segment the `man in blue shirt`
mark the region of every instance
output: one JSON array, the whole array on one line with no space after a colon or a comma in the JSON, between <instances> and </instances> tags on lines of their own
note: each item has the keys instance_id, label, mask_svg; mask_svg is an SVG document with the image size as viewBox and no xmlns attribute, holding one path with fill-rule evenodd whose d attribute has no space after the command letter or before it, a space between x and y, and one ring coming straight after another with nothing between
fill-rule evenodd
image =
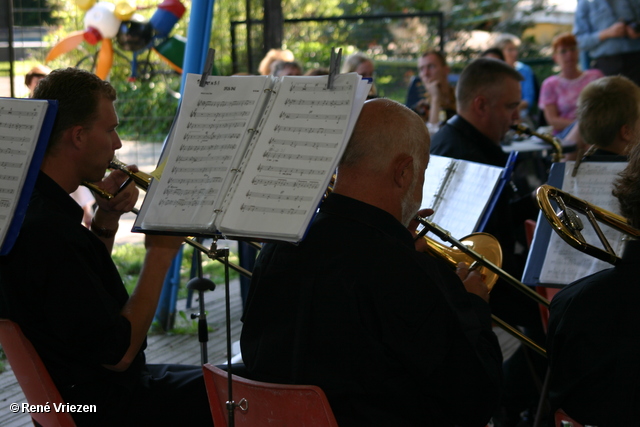
<instances>
[{"instance_id":1,"label":"man in blue shirt","mask_svg":"<svg viewBox=\"0 0 640 427\"><path fill-rule=\"evenodd\" d=\"M595 61L594 68L600 69L605 75L615 75L622 74L640 85L640 68L636 67L640 59L640 0L578 0L575 16L574 32L578 40L580 49L587 52L591 59Z\"/></svg>"}]
</instances>

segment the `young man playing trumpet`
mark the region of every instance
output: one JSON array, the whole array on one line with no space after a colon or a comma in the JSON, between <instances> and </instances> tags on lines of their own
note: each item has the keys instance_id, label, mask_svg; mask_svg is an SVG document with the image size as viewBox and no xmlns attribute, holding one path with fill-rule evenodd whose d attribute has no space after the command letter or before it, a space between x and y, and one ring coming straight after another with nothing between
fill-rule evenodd
<instances>
[{"instance_id":1,"label":"young man playing trumpet","mask_svg":"<svg viewBox=\"0 0 640 427\"><path fill-rule=\"evenodd\" d=\"M574 419L584 425L611 426L636 426L640 417L640 313L636 304L640 298L640 282L637 271L637 262L640 257L640 241L631 238L627 243L621 260L612 268L599 272L568 285L555 296L551 303L547 345L550 368L550 384L549 399L553 410L562 409ZM622 214L629 222L632 227L640 228L640 145L636 143L631 150L628 164L614 185L613 194L619 201ZM636 142L640 136L640 127L637 123L632 130Z\"/></svg>"},{"instance_id":2,"label":"young man playing trumpet","mask_svg":"<svg viewBox=\"0 0 640 427\"><path fill-rule=\"evenodd\" d=\"M460 268L458 278L443 261L416 250L414 244L415 216L421 203L425 169L429 160L429 136L423 121L411 110L395 102L381 98L366 102L339 166L334 190L324 201L304 240L297 246L286 243L267 244L261 251L254 271L241 339L243 359L252 378L263 381L319 385L326 394L340 426L485 426L498 405L501 381L501 354L497 339L491 328L488 291L478 272Z\"/></svg>"},{"instance_id":3,"label":"young man playing trumpet","mask_svg":"<svg viewBox=\"0 0 640 427\"><path fill-rule=\"evenodd\" d=\"M39 82L34 98L58 100L58 113L27 213L17 241L9 254L0 258L0 315L18 323L39 354L66 403L81 405L95 405L96 413L72 413L77 426L139 426L212 425L201 368L173 365L146 365L145 360L146 335L153 318L165 275L182 241L180 237L146 236L145 241L147 251L139 282L129 297L110 256L120 216L134 207L138 192L134 185L129 185L109 201L97 197L98 207L89 230L81 224L82 210L69 195L84 181L93 182L113 194L128 177L123 171L115 171L103 179L105 171L121 143L116 130L118 119L113 104L117 94L110 84L85 71L70 68L54 71Z\"/></svg>"}]
</instances>

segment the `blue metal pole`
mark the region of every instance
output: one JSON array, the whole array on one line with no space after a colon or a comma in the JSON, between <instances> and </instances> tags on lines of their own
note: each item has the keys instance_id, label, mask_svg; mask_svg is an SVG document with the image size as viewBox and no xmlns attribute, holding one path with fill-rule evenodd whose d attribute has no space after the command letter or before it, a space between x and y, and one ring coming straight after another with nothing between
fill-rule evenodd
<instances>
[{"instance_id":1,"label":"blue metal pole","mask_svg":"<svg viewBox=\"0 0 640 427\"><path fill-rule=\"evenodd\" d=\"M185 54L181 84L181 93L183 92L186 80L187 73L193 73L202 74L209 46L209 41L211 37L211 31L213 16L214 0L193 0L191 8L189 24L187 34L187 40L185 48Z\"/></svg>"}]
</instances>

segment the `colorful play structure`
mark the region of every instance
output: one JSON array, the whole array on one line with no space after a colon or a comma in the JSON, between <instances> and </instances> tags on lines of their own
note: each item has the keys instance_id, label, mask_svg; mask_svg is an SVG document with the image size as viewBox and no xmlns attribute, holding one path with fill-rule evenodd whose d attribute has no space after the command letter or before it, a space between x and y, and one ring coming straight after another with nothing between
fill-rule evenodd
<instances>
[{"instance_id":1,"label":"colorful play structure","mask_svg":"<svg viewBox=\"0 0 640 427\"><path fill-rule=\"evenodd\" d=\"M101 43L95 66L95 74L103 79L107 78L112 67L114 51L113 38L121 50L132 52L130 80L138 79L138 56L151 49L176 72L202 72L208 48L211 31L211 23L213 16L213 0L193 0L191 11L199 12L191 14L188 32L199 36L189 38L171 33L178 21L182 18L186 9L180 0L163 0L148 21L140 13L132 0L122 0L112 3L107 1L83 0L76 0L77 7L85 12L84 21L84 29L70 33L54 46L48 53L45 61L50 61L76 48L83 42L93 45Z\"/></svg>"}]
</instances>

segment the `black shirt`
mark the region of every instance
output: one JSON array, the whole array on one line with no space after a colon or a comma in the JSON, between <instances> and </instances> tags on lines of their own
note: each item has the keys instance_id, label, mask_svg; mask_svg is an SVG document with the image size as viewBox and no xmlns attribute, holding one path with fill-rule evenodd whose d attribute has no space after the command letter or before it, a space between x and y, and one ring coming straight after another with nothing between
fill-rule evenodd
<instances>
[{"instance_id":1,"label":"black shirt","mask_svg":"<svg viewBox=\"0 0 640 427\"><path fill-rule=\"evenodd\" d=\"M40 171L18 239L8 256L0 257L0 315L17 322L40 356L65 400L73 402L70 391L88 387L101 390L107 382L128 391L140 382L140 372L144 369L145 361L142 349L127 371L119 373L103 368L102 364L112 365L119 362L129 347L131 328L129 321L119 313L129 297L117 270L105 246L92 232L81 225L82 209L61 187L45 174Z\"/></svg>"},{"instance_id":2,"label":"black shirt","mask_svg":"<svg viewBox=\"0 0 640 427\"><path fill-rule=\"evenodd\" d=\"M640 281L636 265L640 257L640 241L629 241L621 262L614 267L594 274L570 284L555 295L551 303L547 346L551 371L551 377L549 397L553 409L561 408L579 423L600 426L637 426L640 419L640 312L637 306L640 299Z\"/></svg>"},{"instance_id":3,"label":"black shirt","mask_svg":"<svg viewBox=\"0 0 640 427\"><path fill-rule=\"evenodd\" d=\"M443 262L415 250L411 233L389 214L371 205L332 193L324 202L305 239L297 246L285 243L269 244L261 251L254 271L241 340L243 359L252 378L263 381L318 385L325 391L340 425L485 425L498 404L501 379L501 351L491 327L489 306L477 296L466 292L460 280Z\"/></svg>"}]
</instances>

